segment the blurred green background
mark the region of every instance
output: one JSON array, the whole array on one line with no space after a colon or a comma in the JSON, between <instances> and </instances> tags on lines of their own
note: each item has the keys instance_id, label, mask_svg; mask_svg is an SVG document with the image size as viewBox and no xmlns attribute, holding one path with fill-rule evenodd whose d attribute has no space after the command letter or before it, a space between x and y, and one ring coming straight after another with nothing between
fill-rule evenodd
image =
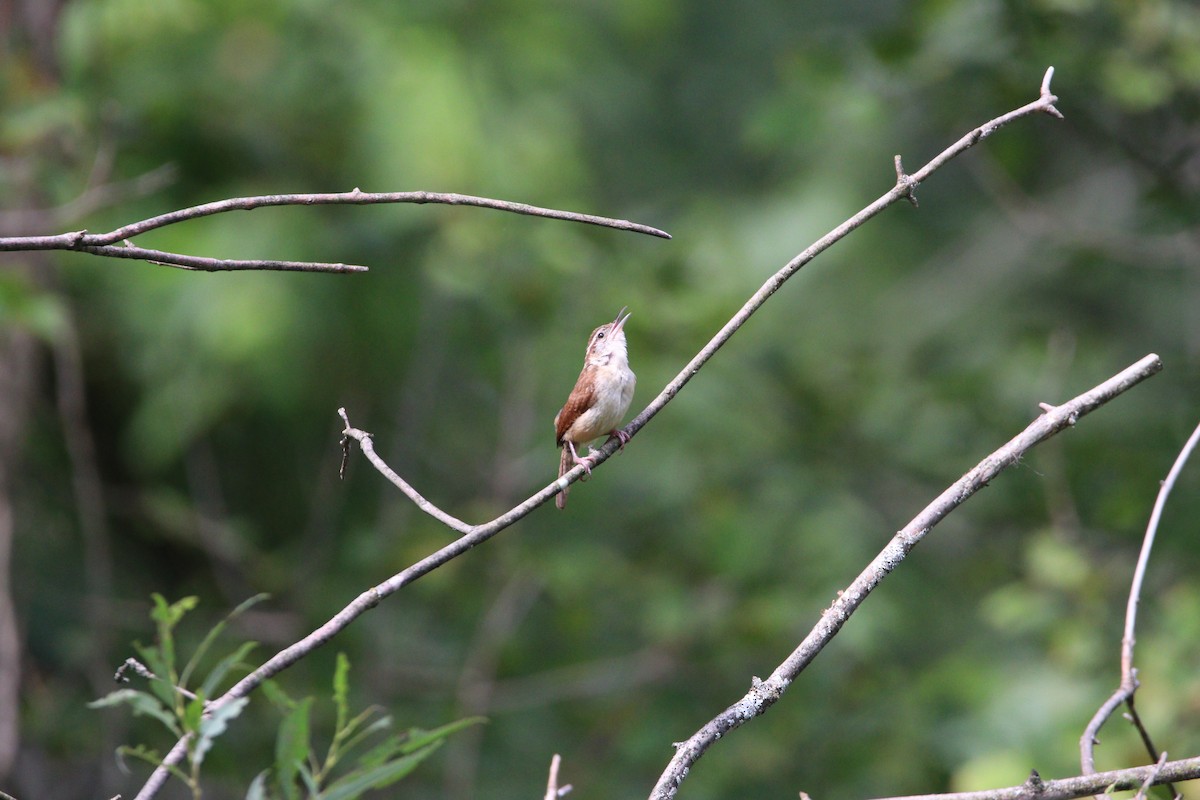
<instances>
[{"instance_id":1,"label":"blurred green background","mask_svg":"<svg viewBox=\"0 0 1200 800\"><path fill-rule=\"evenodd\" d=\"M175 208L232 196L309 191L456 191L632 219L667 229L673 241L477 209L424 206L266 209L191 222L138 238L138 245L208 256L338 261L371 265L367 275L204 274L74 254L7 254L0 264L0 509L12 512L4 584L19 627L4 677L20 716L0 714L0 787L21 799L133 796L148 770L120 771L112 754L119 743L173 744L153 723L84 705L110 690L112 670L151 636L149 594L202 598L180 633L184 649L245 597L270 593L230 634L259 641L256 663L326 620L356 595L450 540L356 455L339 483L339 405L401 475L453 515L482 522L549 483L558 463L550 423L575 380L588 332L628 304L631 361L640 381L631 418L775 269L894 183L893 154L915 169L974 126L1033 99L1049 64L1065 122L1039 116L1013 124L940 171L918 193L920 209L898 204L822 256L783 288L652 423L557 511L550 506L393 597L279 680L292 696L327 695L337 650L349 654L354 702L386 706L404 727L485 714L490 724L458 734L396 793L450 799L539 797L553 752L578 797L644 796L680 741L772 670L898 527L1039 412L1157 351L1167 370L1036 451L946 521L875 594L773 710L712 748L683 785L684 798L857 797L998 786L1076 773L1082 726L1116 685L1125 595L1156 488L1197 420L1200 355L1200 13L1190 0L858 0L808 3L303 0L6 0L0 4L0 235L100 231ZM1200 465L1192 465L1169 504L1140 610L1138 704L1160 746L1177 758L1200 752ZM236 798L270 761L278 715L259 695L205 763L206 798ZM1111 722L1098 753L1102 769L1147 762L1127 723Z\"/></svg>"}]
</instances>

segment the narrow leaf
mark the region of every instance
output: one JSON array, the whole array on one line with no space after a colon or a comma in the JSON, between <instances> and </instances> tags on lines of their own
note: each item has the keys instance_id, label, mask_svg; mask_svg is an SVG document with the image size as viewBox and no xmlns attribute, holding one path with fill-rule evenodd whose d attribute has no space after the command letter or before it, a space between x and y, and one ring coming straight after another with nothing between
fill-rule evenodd
<instances>
[{"instance_id":1,"label":"narrow leaf","mask_svg":"<svg viewBox=\"0 0 1200 800\"><path fill-rule=\"evenodd\" d=\"M259 643L249 641L243 643L231 653L224 657L205 678L200 690L207 696L213 696L217 687L229 672L233 668L244 662L246 657Z\"/></svg>"},{"instance_id":2,"label":"narrow leaf","mask_svg":"<svg viewBox=\"0 0 1200 800\"><path fill-rule=\"evenodd\" d=\"M184 729L189 732L196 732L200 726L202 715L204 711L204 699L202 695L197 695L189 701L185 707L183 718Z\"/></svg>"},{"instance_id":3,"label":"narrow leaf","mask_svg":"<svg viewBox=\"0 0 1200 800\"><path fill-rule=\"evenodd\" d=\"M428 731L417 728L411 729L408 733L408 738L402 746L402 751L408 753L435 741L439 741L451 734L470 726L487 722L487 717L477 716L458 720Z\"/></svg>"},{"instance_id":4,"label":"narrow leaf","mask_svg":"<svg viewBox=\"0 0 1200 800\"><path fill-rule=\"evenodd\" d=\"M287 712L291 710L296 706L296 702L289 697L286 692L276 681L268 679L263 682L261 689L271 703L276 706L283 712Z\"/></svg>"},{"instance_id":5,"label":"narrow leaf","mask_svg":"<svg viewBox=\"0 0 1200 800\"><path fill-rule=\"evenodd\" d=\"M112 692L102 698L88 704L88 708L100 708L111 707L123 704L129 705L136 716L149 716L159 720L177 737L182 735L175 716L154 696L146 692L132 689L121 689Z\"/></svg>"},{"instance_id":6,"label":"narrow leaf","mask_svg":"<svg viewBox=\"0 0 1200 800\"><path fill-rule=\"evenodd\" d=\"M307 759L310 749L310 711L313 698L306 698L298 702L285 716L279 728L276 745L275 768L280 786L289 799L297 796L295 781L298 771Z\"/></svg>"},{"instance_id":7,"label":"narrow leaf","mask_svg":"<svg viewBox=\"0 0 1200 800\"><path fill-rule=\"evenodd\" d=\"M121 745L117 750L118 756L122 758L132 756L157 767L164 766L157 752L142 745L132 747ZM166 768L182 782L190 785L191 780L189 775L175 765L170 765Z\"/></svg>"},{"instance_id":8,"label":"narrow leaf","mask_svg":"<svg viewBox=\"0 0 1200 800\"><path fill-rule=\"evenodd\" d=\"M424 759L437 750L441 743L440 741L419 750L408 754L375 768L360 772L351 773L328 787L322 796L322 800L350 800L357 797L369 789L382 789L396 782L411 773Z\"/></svg>"},{"instance_id":9,"label":"narrow leaf","mask_svg":"<svg viewBox=\"0 0 1200 800\"><path fill-rule=\"evenodd\" d=\"M178 698L174 686L163 677L170 673L170 668L159 647L147 647L135 641L134 647L148 669L156 676L148 681L148 687L167 707L175 709Z\"/></svg>"},{"instance_id":10,"label":"narrow leaf","mask_svg":"<svg viewBox=\"0 0 1200 800\"><path fill-rule=\"evenodd\" d=\"M342 652L338 652L333 682L333 699L336 710L336 731L341 732L345 727L348 714L348 674L350 665L348 657Z\"/></svg>"},{"instance_id":11,"label":"narrow leaf","mask_svg":"<svg viewBox=\"0 0 1200 800\"><path fill-rule=\"evenodd\" d=\"M266 593L261 593L251 597L240 604L228 614L225 618L214 625L207 633L181 673L181 685L185 685L196 667L220 634L231 621L246 610L269 597Z\"/></svg>"},{"instance_id":12,"label":"narrow leaf","mask_svg":"<svg viewBox=\"0 0 1200 800\"><path fill-rule=\"evenodd\" d=\"M385 715L375 720L360 731L349 738L342 747L343 754L350 752L367 738L375 733L390 729L392 724L392 718ZM369 714L375 713L373 709L369 709L351 721L345 730L348 736L354 731L368 718Z\"/></svg>"},{"instance_id":13,"label":"narrow leaf","mask_svg":"<svg viewBox=\"0 0 1200 800\"><path fill-rule=\"evenodd\" d=\"M247 697L240 697L219 707L209 716L202 719L200 723L193 754L193 761L198 766L216 739L227 730L229 722L238 716L250 701Z\"/></svg>"}]
</instances>

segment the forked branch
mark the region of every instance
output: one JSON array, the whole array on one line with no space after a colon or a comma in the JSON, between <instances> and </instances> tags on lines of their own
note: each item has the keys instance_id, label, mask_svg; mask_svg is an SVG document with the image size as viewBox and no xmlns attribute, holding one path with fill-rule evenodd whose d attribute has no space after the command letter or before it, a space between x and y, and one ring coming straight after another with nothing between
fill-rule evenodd
<instances>
[{"instance_id":1,"label":"forked branch","mask_svg":"<svg viewBox=\"0 0 1200 800\"><path fill-rule=\"evenodd\" d=\"M1099 730L1120 705L1124 703L1150 757L1158 757L1158 753L1149 734L1135 708L1134 697L1139 685L1133 659L1135 642L1136 620L1142 585L1163 509L1180 473L1200 440L1200 426L1198 426L1186 442L1161 485L1145 532L1128 599L1124 632L1121 644L1120 667L1121 676L1119 686L1100 707L1089 722L1080 738L1081 767L1085 775L1095 773L1095 761L1094 748L1097 743ZM1177 794L1171 786L1172 795Z\"/></svg>"},{"instance_id":2,"label":"forked branch","mask_svg":"<svg viewBox=\"0 0 1200 800\"><path fill-rule=\"evenodd\" d=\"M656 228L634 222L495 199L458 194L418 191L412 192L368 193L355 188L352 192L270 195L227 199L178 210L129 224L107 233L93 234L84 230L45 236L0 237L0 251L67 250L109 257L143 260L160 265L192 270L213 271L261 270L340 273L368 271L366 266L338 263L265 260L216 259L148 249L131 244L132 237L160 228L186 221L227 212L273 206L302 205L361 205L401 203L463 205L588 224L641 233L668 239L670 235Z\"/></svg>"}]
</instances>

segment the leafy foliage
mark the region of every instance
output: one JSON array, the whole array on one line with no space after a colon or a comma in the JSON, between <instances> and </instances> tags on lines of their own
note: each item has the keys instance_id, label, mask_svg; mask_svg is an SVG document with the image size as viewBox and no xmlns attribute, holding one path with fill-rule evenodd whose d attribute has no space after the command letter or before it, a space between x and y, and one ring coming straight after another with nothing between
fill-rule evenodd
<instances>
[{"instance_id":1,"label":"leafy foliage","mask_svg":"<svg viewBox=\"0 0 1200 800\"><path fill-rule=\"evenodd\" d=\"M203 680L203 688L194 692L188 689L190 678L228 622L265 599L267 595L257 595L240 604L227 617L211 628L182 669L178 668L175 631L187 613L195 609L200 600L192 595L170 604L161 594L152 595L153 606L150 616L156 627L156 639L153 645L134 644L142 662L128 661L117 676L127 682L127 667L146 679L149 691L129 688L114 691L87 705L95 709L126 705L138 716L144 715L158 720L175 739L189 735L188 754L189 771L171 767L171 772L185 782L197 799L201 794L199 779L200 768L217 738L225 733L230 722L238 717L249 702L248 698L237 698L210 711L206 700L232 669L246 667L245 658L256 645L252 642L243 643L219 660ZM141 746L122 745L117 752L125 757L133 757L157 766L163 763L157 751Z\"/></svg>"},{"instance_id":2,"label":"leafy foliage","mask_svg":"<svg viewBox=\"0 0 1200 800\"><path fill-rule=\"evenodd\" d=\"M333 703L336 713L333 738L323 759L316 759L311 740L312 697L294 702L276 681L266 683L266 693L283 714L277 734L274 770L262 772L249 782L248 800L315 798L322 800L351 800L370 790L385 788L405 777L440 746L447 736L485 720L471 717L430 731L415 729L391 734L392 718L371 707L351 718L349 707L349 660L339 652L333 683ZM197 597L186 597L172 604L156 593L150 618L156 623L157 635L154 646L135 645L144 664L126 664L147 679L149 691L129 688L116 690L88 705L95 709L127 706L137 716L148 716L160 722L175 739L188 734L188 770L170 765L170 772L185 783L197 799L201 796L200 769L209 751L250 702L245 696L212 708L207 702L231 669L245 667L245 657L255 643L242 643L218 662L202 681L206 688L193 693L187 689L189 677L229 622L267 597L261 594L244 602L208 632L181 672L176 667L175 628L198 603ZM138 759L157 767L164 763L158 751L142 745L124 745L117 751L122 757Z\"/></svg>"},{"instance_id":3,"label":"leafy foliage","mask_svg":"<svg viewBox=\"0 0 1200 800\"><path fill-rule=\"evenodd\" d=\"M351 718L349 708L349 660L339 652L334 677L332 698L336 713L333 737L323 758L316 757L311 740L312 697L294 702L274 680L264 684L274 704L285 714L277 736L274 772L260 773L251 784L246 800L264 800L273 796L293 800L304 796L326 800L351 800L370 790L384 789L410 774L422 761L438 749L449 735L486 720L478 717L460 720L430 731L411 729L405 732L389 733L394 720L370 707ZM351 753L366 747L373 739L376 743L353 757L352 768L345 767Z\"/></svg>"}]
</instances>

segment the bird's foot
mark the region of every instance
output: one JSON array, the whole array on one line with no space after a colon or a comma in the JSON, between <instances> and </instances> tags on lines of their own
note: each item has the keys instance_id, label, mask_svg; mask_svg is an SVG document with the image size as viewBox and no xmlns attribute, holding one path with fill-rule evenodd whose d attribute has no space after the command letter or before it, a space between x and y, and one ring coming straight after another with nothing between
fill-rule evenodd
<instances>
[{"instance_id":1,"label":"bird's foot","mask_svg":"<svg viewBox=\"0 0 1200 800\"><path fill-rule=\"evenodd\" d=\"M568 442L572 459L574 464L583 466L585 473L585 479L591 475L591 469L594 464L594 455L590 453L586 456L580 458L575 449L573 443Z\"/></svg>"},{"instance_id":2,"label":"bird's foot","mask_svg":"<svg viewBox=\"0 0 1200 800\"><path fill-rule=\"evenodd\" d=\"M609 437L606 443L616 438L619 442L619 452L623 452L625 446L631 438L630 434L623 429L616 429L609 432Z\"/></svg>"},{"instance_id":3,"label":"bird's foot","mask_svg":"<svg viewBox=\"0 0 1200 800\"><path fill-rule=\"evenodd\" d=\"M598 453L590 452L587 456L577 458L575 463L584 467L585 475L581 480L585 480L591 476L591 469L595 464Z\"/></svg>"}]
</instances>

